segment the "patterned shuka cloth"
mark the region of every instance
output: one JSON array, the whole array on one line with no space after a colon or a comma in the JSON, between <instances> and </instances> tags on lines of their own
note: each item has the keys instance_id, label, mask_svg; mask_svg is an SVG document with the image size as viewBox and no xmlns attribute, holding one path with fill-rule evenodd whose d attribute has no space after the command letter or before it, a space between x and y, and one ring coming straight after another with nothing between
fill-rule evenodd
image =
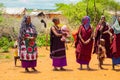
<instances>
[{"instance_id":1,"label":"patterned shuka cloth","mask_svg":"<svg viewBox=\"0 0 120 80\"><path fill-rule=\"evenodd\" d=\"M26 39L22 41L21 40L21 44L20 55L20 59L23 60L36 60L37 56L37 49L36 44L34 40ZM33 30L32 28L28 28L26 31L25 37L35 37L32 35L34 31Z\"/></svg>"},{"instance_id":2,"label":"patterned shuka cloth","mask_svg":"<svg viewBox=\"0 0 120 80\"><path fill-rule=\"evenodd\" d=\"M58 67L66 66L67 65L66 58L65 45L63 41L61 41L61 37L57 37L53 32L51 29L50 34L50 57L52 58L53 62L53 66ZM61 30L57 30L56 28L56 32L61 33Z\"/></svg>"},{"instance_id":3,"label":"patterned shuka cloth","mask_svg":"<svg viewBox=\"0 0 120 80\"><path fill-rule=\"evenodd\" d=\"M35 40L28 39L28 37L37 37L37 32L34 26L33 24L32 26L32 23L28 25L28 24L25 23L26 17L24 17L22 22L21 25L19 37L19 42L18 40L19 44L19 49L20 59L23 60L30 61L38 59L37 58L37 47L35 41Z\"/></svg>"}]
</instances>

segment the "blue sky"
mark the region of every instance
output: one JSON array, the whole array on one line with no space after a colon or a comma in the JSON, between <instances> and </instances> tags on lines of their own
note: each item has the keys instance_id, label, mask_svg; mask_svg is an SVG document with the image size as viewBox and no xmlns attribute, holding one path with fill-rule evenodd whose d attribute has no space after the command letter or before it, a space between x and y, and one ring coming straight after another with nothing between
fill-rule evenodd
<instances>
[{"instance_id":1,"label":"blue sky","mask_svg":"<svg viewBox=\"0 0 120 80\"><path fill-rule=\"evenodd\" d=\"M55 9L55 3L75 3L81 0L0 0L0 3L3 3L5 5L3 6L10 7L22 7L36 9L36 8L39 9Z\"/></svg>"}]
</instances>

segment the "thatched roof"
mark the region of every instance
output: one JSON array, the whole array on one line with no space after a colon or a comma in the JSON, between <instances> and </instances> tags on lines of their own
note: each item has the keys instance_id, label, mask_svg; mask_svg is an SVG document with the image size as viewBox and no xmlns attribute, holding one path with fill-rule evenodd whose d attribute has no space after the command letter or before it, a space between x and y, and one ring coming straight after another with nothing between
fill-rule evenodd
<instances>
[{"instance_id":1,"label":"thatched roof","mask_svg":"<svg viewBox=\"0 0 120 80\"><path fill-rule=\"evenodd\" d=\"M4 8L3 11L4 14L17 15L25 14L26 8Z\"/></svg>"},{"instance_id":2,"label":"thatched roof","mask_svg":"<svg viewBox=\"0 0 120 80\"><path fill-rule=\"evenodd\" d=\"M114 12L116 11L108 11L108 13L110 13L112 15L116 15L116 14L120 16L120 11Z\"/></svg>"}]
</instances>

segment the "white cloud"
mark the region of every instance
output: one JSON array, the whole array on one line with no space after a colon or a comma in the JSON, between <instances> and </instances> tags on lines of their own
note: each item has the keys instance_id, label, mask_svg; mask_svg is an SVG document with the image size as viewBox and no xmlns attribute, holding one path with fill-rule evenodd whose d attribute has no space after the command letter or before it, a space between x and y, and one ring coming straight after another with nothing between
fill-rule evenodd
<instances>
[{"instance_id":1,"label":"white cloud","mask_svg":"<svg viewBox=\"0 0 120 80\"><path fill-rule=\"evenodd\" d=\"M40 8L45 9L50 9L48 8L52 9L55 9L55 3L72 3L70 2L76 3L77 1L81 1L79 0L0 0L0 3L2 3L7 7L22 7L31 8L35 8L42 9Z\"/></svg>"},{"instance_id":2,"label":"white cloud","mask_svg":"<svg viewBox=\"0 0 120 80\"><path fill-rule=\"evenodd\" d=\"M27 3L29 1L27 0L19 0L20 2Z\"/></svg>"}]
</instances>

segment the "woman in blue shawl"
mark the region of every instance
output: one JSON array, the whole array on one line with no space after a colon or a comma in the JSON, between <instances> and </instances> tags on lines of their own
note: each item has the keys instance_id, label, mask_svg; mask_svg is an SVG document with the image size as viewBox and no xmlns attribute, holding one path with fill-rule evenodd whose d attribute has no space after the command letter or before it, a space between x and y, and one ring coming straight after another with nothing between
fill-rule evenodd
<instances>
[{"instance_id":1,"label":"woman in blue shawl","mask_svg":"<svg viewBox=\"0 0 120 80\"><path fill-rule=\"evenodd\" d=\"M113 68L114 70L114 65L120 64L120 17L118 17L115 22L113 26L112 27L112 28L114 32L114 37L113 42L111 47L112 49L112 58Z\"/></svg>"},{"instance_id":2,"label":"woman in blue shawl","mask_svg":"<svg viewBox=\"0 0 120 80\"><path fill-rule=\"evenodd\" d=\"M36 67L37 59L37 49L36 45L35 40L37 36L37 32L34 25L31 23L31 17L29 16L24 16L22 21L21 24L19 35L19 41L18 39L19 47L19 51L21 62L23 68L25 68L25 71L28 72L29 72L29 68L28 70L29 67L33 69L34 71L38 71L34 68Z\"/></svg>"}]
</instances>

